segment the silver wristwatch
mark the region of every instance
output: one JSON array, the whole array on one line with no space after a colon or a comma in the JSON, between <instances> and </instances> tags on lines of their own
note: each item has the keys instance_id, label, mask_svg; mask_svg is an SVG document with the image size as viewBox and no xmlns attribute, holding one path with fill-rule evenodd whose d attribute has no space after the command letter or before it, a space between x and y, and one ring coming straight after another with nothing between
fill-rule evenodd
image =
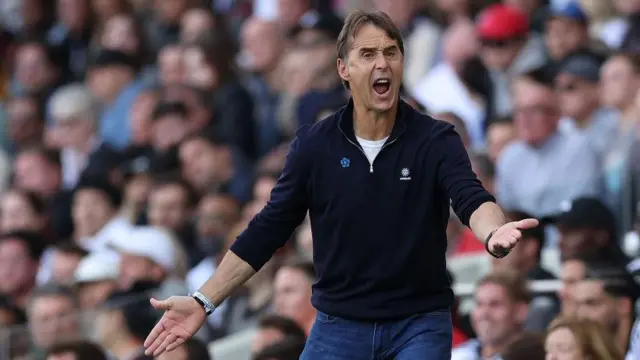
<instances>
[{"instance_id":1,"label":"silver wristwatch","mask_svg":"<svg viewBox=\"0 0 640 360\"><path fill-rule=\"evenodd\" d=\"M214 312L216 308L216 307L211 300L201 293L197 291L192 294L189 294L189 296L193 297L204 309L207 316Z\"/></svg>"}]
</instances>

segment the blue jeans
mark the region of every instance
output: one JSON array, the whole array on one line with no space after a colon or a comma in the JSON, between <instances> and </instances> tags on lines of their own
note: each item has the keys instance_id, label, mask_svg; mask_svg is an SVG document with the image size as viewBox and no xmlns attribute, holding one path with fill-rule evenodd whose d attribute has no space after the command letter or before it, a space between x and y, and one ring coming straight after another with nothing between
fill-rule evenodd
<instances>
[{"instance_id":1,"label":"blue jeans","mask_svg":"<svg viewBox=\"0 0 640 360\"><path fill-rule=\"evenodd\" d=\"M328 315L318 311L316 319L300 359L305 360L424 360L450 360L452 345L452 321L449 309L414 315L402 320L387 322L366 322L352 321Z\"/></svg>"}]
</instances>

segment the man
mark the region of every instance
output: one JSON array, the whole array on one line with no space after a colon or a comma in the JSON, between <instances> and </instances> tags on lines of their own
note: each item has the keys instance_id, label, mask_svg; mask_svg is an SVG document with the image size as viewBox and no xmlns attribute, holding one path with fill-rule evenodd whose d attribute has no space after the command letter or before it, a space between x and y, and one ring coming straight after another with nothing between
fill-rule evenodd
<instances>
[{"instance_id":1,"label":"man","mask_svg":"<svg viewBox=\"0 0 640 360\"><path fill-rule=\"evenodd\" d=\"M7 100L6 105L6 125L8 129L8 136L11 143L11 151L15 152L28 146L42 142L45 119L44 103L38 95L34 94L24 94L26 95L12 97Z\"/></svg>"},{"instance_id":2,"label":"man","mask_svg":"<svg viewBox=\"0 0 640 360\"><path fill-rule=\"evenodd\" d=\"M108 360L107 356L101 348L95 344L83 341L76 341L74 342L66 342L54 346L47 351L46 360Z\"/></svg>"},{"instance_id":3,"label":"man","mask_svg":"<svg viewBox=\"0 0 640 360\"><path fill-rule=\"evenodd\" d=\"M29 327L35 347L39 350L47 349L55 344L77 338L80 334L80 320L77 312L78 308L78 300L75 294L71 288L60 286L53 284L48 284L35 289L30 298L29 303L26 309Z\"/></svg>"},{"instance_id":4,"label":"man","mask_svg":"<svg viewBox=\"0 0 640 360\"><path fill-rule=\"evenodd\" d=\"M304 341L306 337L304 330L294 321L286 317L278 315L268 315L259 320L258 331L252 343L252 353L257 354L269 346L281 341L286 338L296 337Z\"/></svg>"},{"instance_id":5,"label":"man","mask_svg":"<svg viewBox=\"0 0 640 360\"><path fill-rule=\"evenodd\" d=\"M102 304L117 288L117 281L119 273L119 259L104 254L100 252L94 252L81 260L74 273L74 283L77 288L79 298L80 306L83 310L93 310Z\"/></svg>"},{"instance_id":6,"label":"man","mask_svg":"<svg viewBox=\"0 0 640 360\"><path fill-rule=\"evenodd\" d=\"M471 340L457 348L452 354L451 360L466 360L497 359L508 343L521 331L528 312L528 304L530 297L524 278L512 271L492 272L483 278L476 287L474 299L475 305L471 313L472 326L478 337Z\"/></svg>"},{"instance_id":7,"label":"man","mask_svg":"<svg viewBox=\"0 0 640 360\"><path fill-rule=\"evenodd\" d=\"M348 16L338 41L338 73L353 96L348 105L329 118L300 130L292 143L287 162L268 203L237 239L214 274L194 297L172 297L167 301L151 300L155 307L167 311L146 342L147 352L156 356L181 344L203 324L207 313L199 301L211 310L255 274L290 237L309 211L313 229L315 266L318 278L313 287L312 303L317 310L317 317L301 359L366 359L392 356L398 360L424 358L439 360L450 359L452 339L450 306L453 300L446 269L446 226L450 201L463 223L469 225L479 239L487 239L487 250L497 256L505 255L521 237L520 230L536 226L539 221L531 219L507 224L504 214L474 175L461 140L451 125L432 119L399 100L403 69L403 45L400 33L385 13L356 11ZM388 331L394 331L395 337L380 337Z\"/></svg>"},{"instance_id":8,"label":"man","mask_svg":"<svg viewBox=\"0 0 640 360\"><path fill-rule=\"evenodd\" d=\"M297 260L293 260L284 264L276 273L274 283L274 299L275 311L280 315L288 317L294 320L304 330L306 334L310 333L312 327L316 317L316 312L311 303L312 284L316 279L315 271L312 263Z\"/></svg>"},{"instance_id":9,"label":"man","mask_svg":"<svg viewBox=\"0 0 640 360\"><path fill-rule=\"evenodd\" d=\"M13 302L23 309L25 307L32 290L36 283L36 277L40 263L40 259L43 252L43 247L42 240L37 233L23 232L13 232L0 235L0 293L9 296Z\"/></svg>"}]
</instances>

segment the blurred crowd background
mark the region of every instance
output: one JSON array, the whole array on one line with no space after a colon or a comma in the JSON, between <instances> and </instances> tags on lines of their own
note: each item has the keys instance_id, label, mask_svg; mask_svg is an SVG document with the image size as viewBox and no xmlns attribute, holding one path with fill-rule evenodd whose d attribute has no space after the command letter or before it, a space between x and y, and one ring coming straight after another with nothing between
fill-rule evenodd
<instances>
[{"instance_id":1,"label":"blurred crowd background","mask_svg":"<svg viewBox=\"0 0 640 360\"><path fill-rule=\"evenodd\" d=\"M448 229L448 262L457 300L454 310L454 360L505 359L640 360L633 355L640 263L640 107L640 0L2 0L0 8L0 359L117 360L145 359L141 343L161 315L148 304L149 295L161 298L195 291L211 275L228 247L266 203L282 168L289 142L299 126L316 122L345 104L349 96L335 70L335 43L345 15L352 9L378 9L388 13L403 33L406 51L402 97L414 107L454 124L469 151L474 171L514 220L534 216L542 220L539 228L524 232L524 238L506 259L491 260L480 241L452 215ZM307 219L284 248L252 279L217 310L193 340L160 359L275 360L297 359L316 316L309 299L314 278L311 229Z\"/></svg>"}]
</instances>

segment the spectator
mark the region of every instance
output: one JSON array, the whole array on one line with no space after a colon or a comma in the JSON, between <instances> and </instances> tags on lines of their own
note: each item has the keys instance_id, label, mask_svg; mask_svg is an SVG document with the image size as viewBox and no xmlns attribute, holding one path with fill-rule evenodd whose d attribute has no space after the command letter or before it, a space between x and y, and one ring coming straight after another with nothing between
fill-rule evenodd
<instances>
[{"instance_id":1,"label":"spectator","mask_svg":"<svg viewBox=\"0 0 640 360\"><path fill-rule=\"evenodd\" d=\"M292 360L299 359L305 346L305 340L295 337L290 338L286 338L267 347L251 358L254 360Z\"/></svg>"},{"instance_id":2,"label":"spectator","mask_svg":"<svg viewBox=\"0 0 640 360\"><path fill-rule=\"evenodd\" d=\"M153 159L151 155L144 150L138 151L135 148L121 166L121 172L123 184L123 199L120 211L122 217L132 223L138 224L142 221L145 221L148 196L152 183L153 160L157 163L161 162L162 157Z\"/></svg>"},{"instance_id":3,"label":"spectator","mask_svg":"<svg viewBox=\"0 0 640 360\"><path fill-rule=\"evenodd\" d=\"M316 279L315 270L312 264L304 262L292 260L281 267L276 274L274 282L275 294L274 301L276 313L282 316L286 316L292 318L308 335L315 320L316 311L311 304L311 286Z\"/></svg>"},{"instance_id":4,"label":"spectator","mask_svg":"<svg viewBox=\"0 0 640 360\"><path fill-rule=\"evenodd\" d=\"M187 122L189 118L188 110L184 103L180 102L158 102L154 108L150 118L150 144L156 154L161 154L166 152L173 147L181 143L188 134Z\"/></svg>"},{"instance_id":5,"label":"spectator","mask_svg":"<svg viewBox=\"0 0 640 360\"><path fill-rule=\"evenodd\" d=\"M493 122L488 126L487 133L487 151L491 160L495 165L500 157L504 149L506 149L516 138L516 134L512 117L502 117Z\"/></svg>"},{"instance_id":6,"label":"spectator","mask_svg":"<svg viewBox=\"0 0 640 360\"><path fill-rule=\"evenodd\" d=\"M159 80L161 85L168 86L181 85L186 76L186 70L184 62L184 52L183 46L179 43L171 43L164 46L160 51L157 59L159 70Z\"/></svg>"},{"instance_id":7,"label":"spectator","mask_svg":"<svg viewBox=\"0 0 640 360\"><path fill-rule=\"evenodd\" d=\"M434 118L447 122L455 126L454 128L463 141L463 143L467 149L471 148L471 142L466 126L464 122L459 116L454 113L450 112L444 112L446 113L435 114Z\"/></svg>"},{"instance_id":8,"label":"spectator","mask_svg":"<svg viewBox=\"0 0 640 360\"><path fill-rule=\"evenodd\" d=\"M0 235L0 293L9 296L13 302L23 309L26 305L36 281L36 275L38 271L43 250L43 246L41 238L36 233L26 232L11 232Z\"/></svg>"},{"instance_id":9,"label":"spectator","mask_svg":"<svg viewBox=\"0 0 640 360\"><path fill-rule=\"evenodd\" d=\"M65 284L69 285L73 283L75 272L84 257L88 256L88 252L77 244L70 242L62 242L53 246L53 250L51 253L51 259L52 269L51 280L58 284ZM37 279L39 284L43 284L50 279L42 279L41 277Z\"/></svg>"},{"instance_id":10,"label":"spectator","mask_svg":"<svg viewBox=\"0 0 640 360\"><path fill-rule=\"evenodd\" d=\"M475 172L485 189L491 193L495 193L495 167L488 156L484 154L480 153L471 153L470 158L473 171Z\"/></svg>"},{"instance_id":11,"label":"spectator","mask_svg":"<svg viewBox=\"0 0 640 360\"><path fill-rule=\"evenodd\" d=\"M543 69L539 69L520 77L514 82L515 124L519 139L506 148L498 160L496 193L499 203L508 210L520 209L538 217L549 216L558 212L563 201L570 201L579 196L599 195L601 190L599 182L600 174L598 158L584 139L579 136L558 132L559 105L551 87L550 79ZM554 183L553 188L540 185ZM565 174L574 174L567 178Z\"/></svg>"},{"instance_id":12,"label":"spectator","mask_svg":"<svg viewBox=\"0 0 640 360\"><path fill-rule=\"evenodd\" d=\"M64 79L65 71L60 65L65 62L58 49L49 46L43 42L34 38L27 38L18 45L15 52L15 72L17 89L12 90L15 96L25 92L39 95L46 99Z\"/></svg>"},{"instance_id":13,"label":"spectator","mask_svg":"<svg viewBox=\"0 0 640 360\"><path fill-rule=\"evenodd\" d=\"M277 315L267 315L261 319L258 325L258 331L252 345L252 352L255 356L266 348L287 338L298 338L302 340L306 340L306 335L303 329L294 321L289 318Z\"/></svg>"},{"instance_id":14,"label":"spectator","mask_svg":"<svg viewBox=\"0 0 640 360\"><path fill-rule=\"evenodd\" d=\"M151 131L149 130L153 112L160 98L160 90L156 88L150 88L139 93L135 100L129 113L129 117L132 131L132 148L143 147L150 144Z\"/></svg>"},{"instance_id":15,"label":"spectator","mask_svg":"<svg viewBox=\"0 0 640 360\"><path fill-rule=\"evenodd\" d=\"M141 66L141 76L143 81L147 81L146 77L149 70L148 66L151 61L148 51L148 45L144 36L141 26L133 14L126 14L122 13L111 17L104 23L104 27L99 35L99 44L102 49L115 51L119 51L130 56L135 57L137 64Z\"/></svg>"},{"instance_id":16,"label":"spectator","mask_svg":"<svg viewBox=\"0 0 640 360\"><path fill-rule=\"evenodd\" d=\"M93 25L89 2L86 0L58 0L56 9L58 22L49 32L47 37L48 42L53 45L61 48L61 51L65 52L65 58L68 62L64 65L69 71L70 78L78 80L82 79L86 70L86 52L88 51L91 39Z\"/></svg>"},{"instance_id":17,"label":"spectator","mask_svg":"<svg viewBox=\"0 0 640 360\"><path fill-rule=\"evenodd\" d=\"M537 333L522 333L512 340L505 348L501 355L501 360L540 360L545 359L544 337Z\"/></svg>"},{"instance_id":18,"label":"spectator","mask_svg":"<svg viewBox=\"0 0 640 360\"><path fill-rule=\"evenodd\" d=\"M88 89L79 83L62 87L55 92L50 101L50 111L55 124L48 136L53 145L61 150L61 157L63 181L64 188L71 189L75 187L79 179L84 176L109 177L109 171L119 163L119 155L115 148L101 141L97 133L99 114L98 106Z\"/></svg>"},{"instance_id":19,"label":"spectator","mask_svg":"<svg viewBox=\"0 0 640 360\"><path fill-rule=\"evenodd\" d=\"M613 337L599 324L591 320L586 319L568 318L557 318L550 326L547 332L545 344L545 348L547 353L547 359L598 359L623 360L622 354L615 344Z\"/></svg>"},{"instance_id":20,"label":"spectator","mask_svg":"<svg viewBox=\"0 0 640 360\"><path fill-rule=\"evenodd\" d=\"M577 132L583 134L598 155L603 156L608 150L615 138L617 126L617 115L615 111L602 107L600 101L600 88L599 84L600 78L600 70L604 58L588 52L571 53L559 67L558 73L555 79L555 86L558 93L561 113L563 117L559 124L560 131Z\"/></svg>"},{"instance_id":21,"label":"spectator","mask_svg":"<svg viewBox=\"0 0 640 360\"><path fill-rule=\"evenodd\" d=\"M232 229L233 225L237 223L240 217L240 210L239 205L235 199L228 194L210 193L202 197L198 206L197 213L196 223L198 242L198 248L204 251L205 255L208 255L214 258L208 258L215 262L211 266L215 267L216 260L222 253L225 246L225 240ZM194 287L192 289L198 288L204 278L198 278L198 280L193 282ZM194 269L198 269L197 265ZM207 260L205 259L201 264Z\"/></svg>"},{"instance_id":22,"label":"spectator","mask_svg":"<svg viewBox=\"0 0 640 360\"><path fill-rule=\"evenodd\" d=\"M99 253L94 253L83 258L75 269L73 275L74 284L77 288L80 306L83 309L92 310L97 308L104 303L111 294L116 291L118 285L117 283L119 272L119 260L109 256Z\"/></svg>"},{"instance_id":23,"label":"spectator","mask_svg":"<svg viewBox=\"0 0 640 360\"><path fill-rule=\"evenodd\" d=\"M160 360L213 360L210 354L206 344L196 339L191 338L183 345L170 352L166 352L155 358L155 359Z\"/></svg>"},{"instance_id":24,"label":"spectator","mask_svg":"<svg viewBox=\"0 0 640 360\"><path fill-rule=\"evenodd\" d=\"M23 230L41 233L45 231L47 223L47 210L43 201L34 193L29 191L13 188L3 193L0 199L0 231L5 232L9 232Z\"/></svg>"},{"instance_id":25,"label":"spectator","mask_svg":"<svg viewBox=\"0 0 640 360\"><path fill-rule=\"evenodd\" d=\"M177 41L179 39L180 23L181 18L189 6L189 0L157 0L151 8L151 18L145 23L147 36L150 42L151 50L153 53L157 53L159 49L168 43Z\"/></svg>"},{"instance_id":26,"label":"spectator","mask_svg":"<svg viewBox=\"0 0 640 360\"><path fill-rule=\"evenodd\" d=\"M35 289L31 295L26 310L29 326L35 347L36 354L57 344L63 342L77 339L80 334L80 320L76 311L78 307L78 300L76 295L71 288L60 286L53 284L49 284L42 287Z\"/></svg>"},{"instance_id":27,"label":"spectator","mask_svg":"<svg viewBox=\"0 0 640 360\"><path fill-rule=\"evenodd\" d=\"M180 25L180 39L182 43L192 43L205 34L211 31L217 30L221 25L217 23L220 21L208 7L195 7L189 9L182 14Z\"/></svg>"},{"instance_id":28,"label":"spectator","mask_svg":"<svg viewBox=\"0 0 640 360\"><path fill-rule=\"evenodd\" d=\"M158 320L158 315L149 303L147 290L141 283L129 291L113 293L109 296L102 311L96 320L97 334L101 345L118 360L134 359L138 360L153 359L144 355L143 341Z\"/></svg>"},{"instance_id":29,"label":"spectator","mask_svg":"<svg viewBox=\"0 0 640 360\"><path fill-rule=\"evenodd\" d=\"M130 13L131 7L129 2L124 0L97 0L92 2L92 8L93 12L97 17L97 26L104 26L112 18L126 13Z\"/></svg>"},{"instance_id":30,"label":"spectator","mask_svg":"<svg viewBox=\"0 0 640 360\"><path fill-rule=\"evenodd\" d=\"M26 94L21 96L16 96L9 98L5 104L7 116L5 121L8 128L8 135L11 147L9 149L13 154L22 149L39 144L43 141L44 126L45 120L45 104L39 96L35 94Z\"/></svg>"},{"instance_id":31,"label":"spectator","mask_svg":"<svg viewBox=\"0 0 640 360\"><path fill-rule=\"evenodd\" d=\"M452 352L452 360L490 359L499 355L510 341L521 331L527 315L530 296L523 279L515 272L495 272L486 276L478 282L475 292L475 305L471 313L472 325L478 337L463 344Z\"/></svg>"},{"instance_id":32,"label":"spectator","mask_svg":"<svg viewBox=\"0 0 640 360\"><path fill-rule=\"evenodd\" d=\"M100 347L92 343L81 341L77 341L75 342L71 342L58 344L50 348L47 352L46 360L108 360L107 356Z\"/></svg>"},{"instance_id":33,"label":"spectator","mask_svg":"<svg viewBox=\"0 0 640 360\"><path fill-rule=\"evenodd\" d=\"M545 42L548 53L553 62L558 63L570 54L576 51L586 49L589 45L589 20L578 1L570 1L550 6L550 13L545 25Z\"/></svg>"},{"instance_id":34,"label":"spectator","mask_svg":"<svg viewBox=\"0 0 640 360\"><path fill-rule=\"evenodd\" d=\"M574 295L577 307L576 312L577 317L589 319L596 321L609 333L613 334L615 343L621 352L627 353L631 344L631 332L635 319L634 305L637 298L637 286L624 267L614 262L608 263L599 262L586 263L586 277L576 284Z\"/></svg>"},{"instance_id":35,"label":"spectator","mask_svg":"<svg viewBox=\"0 0 640 360\"><path fill-rule=\"evenodd\" d=\"M23 309L21 309L16 305L12 302L10 298L6 296L0 296L0 328L5 328L23 324L26 323L26 316Z\"/></svg>"}]
</instances>

